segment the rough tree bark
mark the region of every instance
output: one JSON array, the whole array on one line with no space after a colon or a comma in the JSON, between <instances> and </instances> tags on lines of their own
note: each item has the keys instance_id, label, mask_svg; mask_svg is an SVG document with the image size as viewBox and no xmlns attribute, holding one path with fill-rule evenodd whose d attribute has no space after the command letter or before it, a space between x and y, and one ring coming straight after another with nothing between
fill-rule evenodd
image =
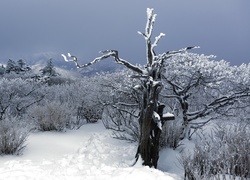
<instances>
[{"instance_id":1,"label":"rough tree bark","mask_svg":"<svg viewBox=\"0 0 250 180\"><path fill-rule=\"evenodd\" d=\"M147 9L147 21L145 30L144 34L143 32L137 32L144 37L146 44L146 53L147 63L142 67L136 66L123 59L120 58L117 50L109 50L101 51L103 55L94 59L94 60L89 63L82 65L79 64L77 57L72 55L68 53L68 57L62 54L63 58L68 62L70 61L75 63L78 68L82 68L87 67L97 62L110 57L113 57L116 62L123 65L127 68L133 71L137 74L133 77L141 79L141 84L135 87L136 92L137 90L139 101L139 108L140 112L139 116L140 132L140 137L137 151L136 156L136 161L140 156L144 165L157 168L157 164L159 157L159 140L161 132L161 128L163 124L162 117L163 110L165 106L161 104L158 100L159 95L163 86L161 79L161 75L164 68L164 61L176 54L184 52L190 49L197 48L195 47L189 47L185 48L175 51L169 51L165 53L157 55L155 54L154 49L157 45L159 41L165 34L161 33L156 37L154 42L152 44L151 40L156 14L153 13L153 9Z\"/></svg>"}]
</instances>

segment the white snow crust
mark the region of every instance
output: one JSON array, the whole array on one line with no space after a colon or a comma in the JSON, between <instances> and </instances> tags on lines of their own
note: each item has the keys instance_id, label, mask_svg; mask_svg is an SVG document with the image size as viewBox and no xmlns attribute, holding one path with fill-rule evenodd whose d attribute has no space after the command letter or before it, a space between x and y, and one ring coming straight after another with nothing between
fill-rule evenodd
<instances>
[{"instance_id":1,"label":"white snow crust","mask_svg":"<svg viewBox=\"0 0 250 180\"><path fill-rule=\"evenodd\" d=\"M163 116L164 117L174 117L174 114L167 112L168 113L164 113Z\"/></svg>"}]
</instances>

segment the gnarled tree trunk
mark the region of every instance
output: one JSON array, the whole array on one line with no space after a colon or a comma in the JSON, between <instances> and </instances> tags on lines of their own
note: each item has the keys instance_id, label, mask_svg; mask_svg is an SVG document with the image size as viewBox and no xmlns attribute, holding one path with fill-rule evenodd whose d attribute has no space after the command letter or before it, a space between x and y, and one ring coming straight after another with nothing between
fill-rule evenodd
<instances>
[{"instance_id":1,"label":"gnarled tree trunk","mask_svg":"<svg viewBox=\"0 0 250 180\"><path fill-rule=\"evenodd\" d=\"M143 102L145 102L143 105L143 110L142 108L139 121L140 123L140 137L136 158L139 158L140 155L143 161L144 161L143 164L148 166L157 168L157 164L159 156L159 142L161 131L161 127L159 127L159 123L162 123L155 120L154 119L154 113L158 113L158 109L159 105L158 98L160 91L161 87L157 86L153 87L155 86L150 85L147 90L149 90L142 96L144 97Z\"/></svg>"}]
</instances>

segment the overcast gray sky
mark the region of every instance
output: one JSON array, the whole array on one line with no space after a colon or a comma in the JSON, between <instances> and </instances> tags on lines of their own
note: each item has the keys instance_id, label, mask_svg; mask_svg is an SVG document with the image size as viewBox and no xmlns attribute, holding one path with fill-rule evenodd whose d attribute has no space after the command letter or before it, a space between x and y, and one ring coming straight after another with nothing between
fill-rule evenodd
<instances>
[{"instance_id":1,"label":"overcast gray sky","mask_svg":"<svg viewBox=\"0 0 250 180\"><path fill-rule=\"evenodd\" d=\"M144 40L141 36L137 34L137 31L144 31L146 19L146 7L154 8L154 11L157 15L155 26L155 36L162 32L167 34L160 42L156 50L158 54L170 50L176 50L188 46L199 45L201 49L194 51L198 53L211 54L217 55L218 59L225 59L233 64L250 63L250 0L125 0L34 0L0 0L0 61L5 61L9 58L17 59L38 53L44 53L51 52L60 54L70 52L82 59L86 62L99 55L97 51L108 49L118 49L121 57L131 62L143 64L145 61L145 47Z\"/></svg>"}]
</instances>

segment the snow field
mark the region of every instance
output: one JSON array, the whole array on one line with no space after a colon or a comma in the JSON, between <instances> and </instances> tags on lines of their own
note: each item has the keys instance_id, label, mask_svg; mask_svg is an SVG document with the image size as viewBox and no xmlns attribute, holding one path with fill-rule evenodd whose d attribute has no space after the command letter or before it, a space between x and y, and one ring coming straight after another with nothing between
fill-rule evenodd
<instances>
[{"instance_id":1,"label":"snow field","mask_svg":"<svg viewBox=\"0 0 250 180\"><path fill-rule=\"evenodd\" d=\"M124 141L117 140L111 137L111 132L103 128L101 121L96 124L87 124L78 130L68 131L64 133L52 132L48 132L31 134L28 142L27 147L24 151L22 156L18 157L14 156L6 156L0 157L0 180L25 180L29 179L42 180L93 180L124 180L139 179L137 178L148 180L168 180L181 179L179 175L171 174L147 167L141 166L139 161L135 166L131 166L133 162L136 149L136 144L129 143ZM161 162L161 166L163 166L165 162Z\"/></svg>"}]
</instances>

